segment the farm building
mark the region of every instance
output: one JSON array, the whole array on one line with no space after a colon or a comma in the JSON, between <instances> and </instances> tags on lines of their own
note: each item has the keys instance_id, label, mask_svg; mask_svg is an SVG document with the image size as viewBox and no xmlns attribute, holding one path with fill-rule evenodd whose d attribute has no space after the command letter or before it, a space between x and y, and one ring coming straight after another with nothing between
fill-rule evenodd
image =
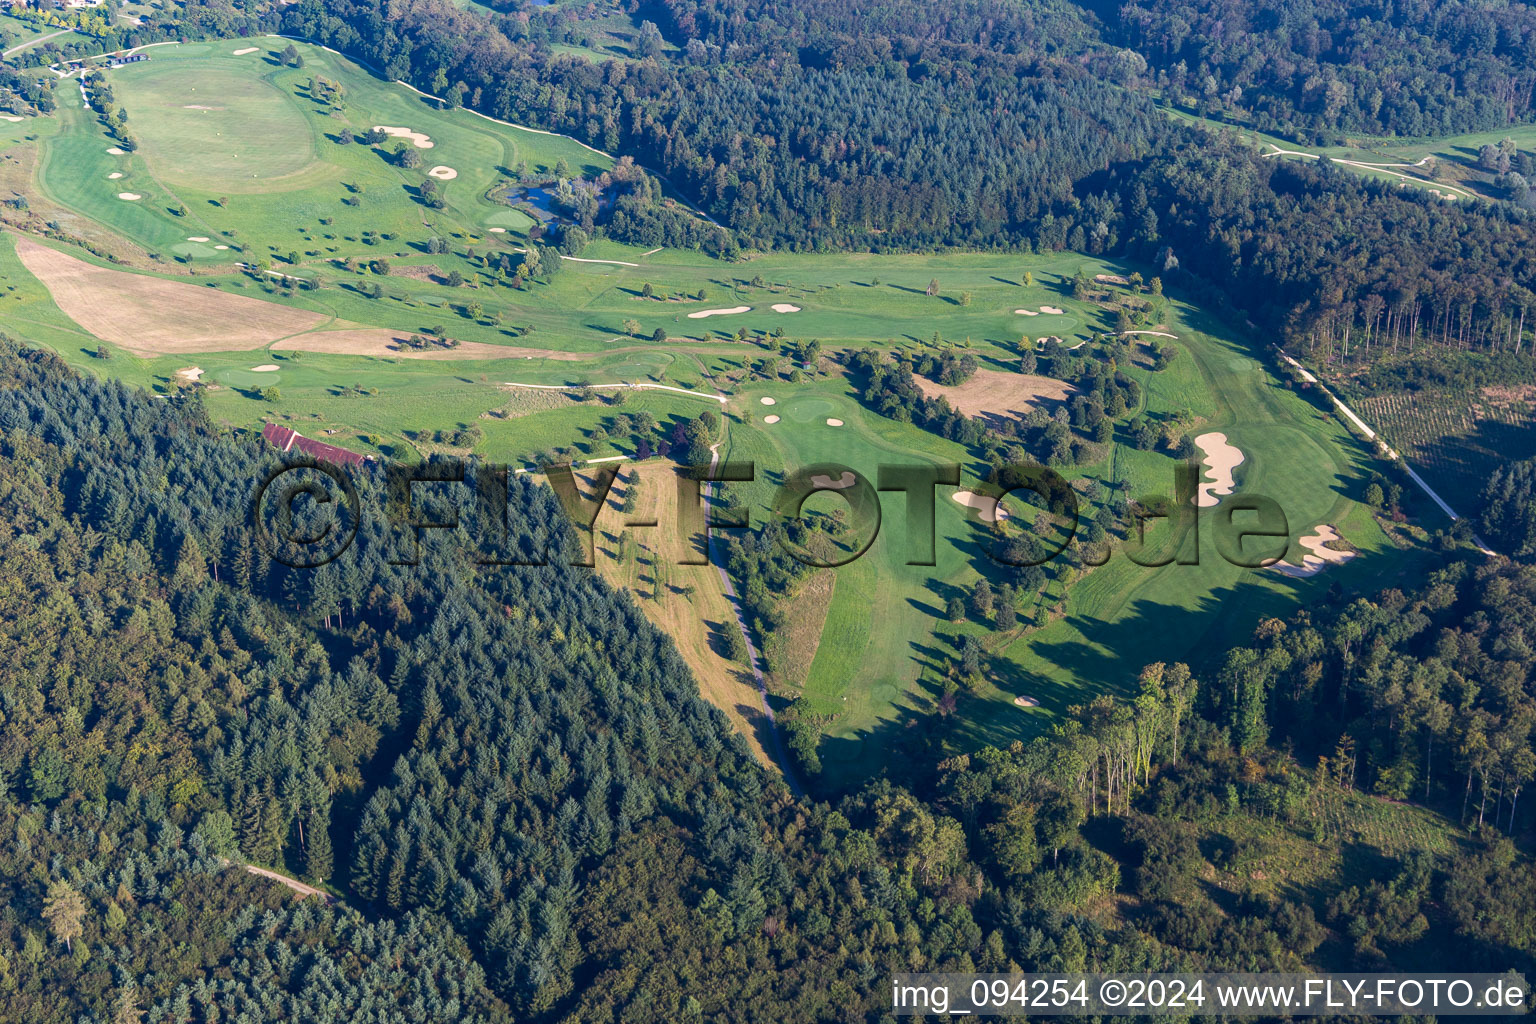
<instances>
[{"instance_id":1,"label":"farm building","mask_svg":"<svg viewBox=\"0 0 1536 1024\"><path fill-rule=\"evenodd\" d=\"M296 450L317 460L340 466L359 467L372 460L372 457L351 451L323 442L305 437L292 429L275 423L267 423L262 432L263 438L279 450L285 452Z\"/></svg>"}]
</instances>

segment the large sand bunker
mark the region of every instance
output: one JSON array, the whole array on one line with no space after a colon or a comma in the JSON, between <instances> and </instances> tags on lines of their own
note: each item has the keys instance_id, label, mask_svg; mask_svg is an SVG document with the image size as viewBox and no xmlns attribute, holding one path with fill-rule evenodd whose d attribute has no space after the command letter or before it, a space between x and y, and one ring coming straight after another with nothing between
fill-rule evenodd
<instances>
[{"instance_id":1,"label":"large sand bunker","mask_svg":"<svg viewBox=\"0 0 1536 1024\"><path fill-rule=\"evenodd\" d=\"M792 313L801 311L801 307L788 303L777 303L772 305L772 311L779 313Z\"/></svg>"},{"instance_id":2,"label":"large sand bunker","mask_svg":"<svg viewBox=\"0 0 1536 1024\"><path fill-rule=\"evenodd\" d=\"M774 424L780 422L780 417L777 415L769 415L764 418L764 422L767 424Z\"/></svg>"},{"instance_id":3,"label":"large sand bunker","mask_svg":"<svg viewBox=\"0 0 1536 1024\"><path fill-rule=\"evenodd\" d=\"M329 316L244 296L231 295L212 288L99 267L19 236L14 247L23 265L44 284L61 310L89 333L138 355L190 352L237 351L263 347L280 338L308 330L328 320Z\"/></svg>"},{"instance_id":4,"label":"large sand bunker","mask_svg":"<svg viewBox=\"0 0 1536 1024\"><path fill-rule=\"evenodd\" d=\"M10 123L20 123L25 119L15 115L0 115L0 119Z\"/></svg>"},{"instance_id":5,"label":"large sand bunker","mask_svg":"<svg viewBox=\"0 0 1536 1024\"><path fill-rule=\"evenodd\" d=\"M253 372L265 373L278 371L280 367L274 364L263 364L249 368Z\"/></svg>"},{"instance_id":6,"label":"large sand bunker","mask_svg":"<svg viewBox=\"0 0 1536 1024\"><path fill-rule=\"evenodd\" d=\"M993 523L999 520L1008 518L1008 512L1006 508L1001 506L996 498L981 494L970 490L960 489L953 494L953 500L975 511L984 522Z\"/></svg>"},{"instance_id":7,"label":"large sand bunker","mask_svg":"<svg viewBox=\"0 0 1536 1024\"><path fill-rule=\"evenodd\" d=\"M1233 469L1244 462L1244 455L1239 449L1227 442L1226 434L1219 432L1210 432L1196 437L1195 442L1204 454L1204 462L1211 481L1199 483L1196 503L1200 508L1213 507L1219 504L1220 497L1231 494L1235 487Z\"/></svg>"},{"instance_id":8,"label":"large sand bunker","mask_svg":"<svg viewBox=\"0 0 1536 1024\"><path fill-rule=\"evenodd\" d=\"M1034 317L1039 315L1038 311L1022 308L1014 309L1014 313L1018 315L1022 315L1030 317Z\"/></svg>"},{"instance_id":9,"label":"large sand bunker","mask_svg":"<svg viewBox=\"0 0 1536 1024\"><path fill-rule=\"evenodd\" d=\"M767 406L772 406L776 404L776 400L771 397L762 397L760 400L760 404Z\"/></svg>"},{"instance_id":10,"label":"large sand bunker","mask_svg":"<svg viewBox=\"0 0 1536 1024\"><path fill-rule=\"evenodd\" d=\"M844 425L844 421L837 418L829 418L824 422L831 427L840 427Z\"/></svg>"},{"instance_id":11,"label":"large sand bunker","mask_svg":"<svg viewBox=\"0 0 1536 1024\"><path fill-rule=\"evenodd\" d=\"M1039 308L1041 313L1053 315L1064 315L1064 310L1058 307L1050 306L1041 306Z\"/></svg>"},{"instance_id":12,"label":"large sand bunker","mask_svg":"<svg viewBox=\"0 0 1536 1024\"><path fill-rule=\"evenodd\" d=\"M709 309L687 313L689 319L700 319L720 315L731 315L743 313L750 311L751 306L735 306L737 307Z\"/></svg>"},{"instance_id":13,"label":"large sand bunker","mask_svg":"<svg viewBox=\"0 0 1536 1024\"><path fill-rule=\"evenodd\" d=\"M109 147L106 151L109 155L118 156L126 155L122 149L115 147Z\"/></svg>"},{"instance_id":14,"label":"large sand bunker","mask_svg":"<svg viewBox=\"0 0 1536 1024\"><path fill-rule=\"evenodd\" d=\"M441 165L437 165L430 169L427 173L430 177L436 178L440 180L453 180L458 176L458 172L453 168Z\"/></svg>"},{"instance_id":15,"label":"large sand bunker","mask_svg":"<svg viewBox=\"0 0 1536 1024\"><path fill-rule=\"evenodd\" d=\"M856 475L850 471L844 471L836 481L826 475L815 475L811 476L811 482L814 487L828 489L847 489L853 487L856 481Z\"/></svg>"},{"instance_id":16,"label":"large sand bunker","mask_svg":"<svg viewBox=\"0 0 1536 1024\"><path fill-rule=\"evenodd\" d=\"M1286 576L1302 578L1315 576L1329 565L1342 564L1356 557L1356 552L1332 549L1324 546L1330 542L1342 540L1332 525L1324 524L1317 527L1311 536L1300 537L1299 544L1308 550L1300 566L1278 561L1269 567Z\"/></svg>"},{"instance_id":17,"label":"large sand bunker","mask_svg":"<svg viewBox=\"0 0 1536 1024\"><path fill-rule=\"evenodd\" d=\"M258 51L260 47L245 47L233 51L233 56L244 56Z\"/></svg>"},{"instance_id":18,"label":"large sand bunker","mask_svg":"<svg viewBox=\"0 0 1536 1024\"><path fill-rule=\"evenodd\" d=\"M433 148L434 144L427 134L413 131L403 127L381 126L373 126L373 130L383 132L388 136L395 138L402 138L409 139L416 148L424 149Z\"/></svg>"},{"instance_id":19,"label":"large sand bunker","mask_svg":"<svg viewBox=\"0 0 1536 1024\"><path fill-rule=\"evenodd\" d=\"M117 194L117 196L120 200L129 201L137 201L142 198L140 194L128 192L122 192Z\"/></svg>"},{"instance_id":20,"label":"large sand bunker","mask_svg":"<svg viewBox=\"0 0 1536 1024\"><path fill-rule=\"evenodd\" d=\"M433 360L496 359L513 358L564 361L579 361L590 357L584 354L498 345L476 342L463 342L451 348L433 347L422 349L407 348L410 333L376 328L353 328L302 334L296 337L286 337L273 348L332 354Z\"/></svg>"},{"instance_id":21,"label":"large sand bunker","mask_svg":"<svg viewBox=\"0 0 1536 1024\"><path fill-rule=\"evenodd\" d=\"M194 366L181 369L175 372L177 376L190 382L197 382L204 372L202 368Z\"/></svg>"},{"instance_id":22,"label":"large sand bunker","mask_svg":"<svg viewBox=\"0 0 1536 1024\"><path fill-rule=\"evenodd\" d=\"M186 241L198 243L205 243L210 241L210 238L205 236L188 236Z\"/></svg>"},{"instance_id":23,"label":"large sand bunker","mask_svg":"<svg viewBox=\"0 0 1536 1024\"><path fill-rule=\"evenodd\" d=\"M1072 385L1055 378L983 369L977 371L965 382L956 386L943 386L920 375L913 378L926 398L944 397L954 409L968 416L1005 415L1024 414L1053 402L1064 401L1074 393Z\"/></svg>"},{"instance_id":24,"label":"large sand bunker","mask_svg":"<svg viewBox=\"0 0 1536 1024\"><path fill-rule=\"evenodd\" d=\"M1095 275L1095 281L1102 283L1109 283L1121 285L1130 285L1130 280L1125 276L1100 273Z\"/></svg>"}]
</instances>

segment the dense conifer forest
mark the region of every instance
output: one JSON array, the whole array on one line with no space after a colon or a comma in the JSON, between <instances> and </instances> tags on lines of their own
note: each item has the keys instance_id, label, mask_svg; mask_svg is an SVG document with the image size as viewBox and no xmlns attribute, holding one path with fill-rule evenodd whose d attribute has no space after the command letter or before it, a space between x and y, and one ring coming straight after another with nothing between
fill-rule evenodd
<instances>
[{"instance_id":1,"label":"dense conifer forest","mask_svg":"<svg viewBox=\"0 0 1536 1024\"><path fill-rule=\"evenodd\" d=\"M54 355L0 340L0 969L0 1019L36 1021L399 1021L880 1020L892 971L1536 968L1536 888L1527 854L1536 720L1536 469L1516 463L1487 482L1480 523L1509 559L1441 552L1432 574L1371 595L1341 593L1262 624L1206 679L1179 664L1146 665L1132 697L1091 699L1036 743L953 755L934 724L916 720L900 739L904 772L836 799L794 797L704 700L677 650L624 595L568 561L577 543L552 492L517 477L507 487L511 535L493 552L547 565L490 565L465 537L427 530L414 566L383 516L365 517L351 549L321 569L292 569L266 555L249 518L255 486L279 461L257 438L217 428L196 397L165 399L75 375ZM669 0L644 7L636 60L595 61L567 52L611 6L497 4L493 15L440 0L300 0L276 14L206 3L150 16L123 42L279 30L332 46L459 105L571 135L642 164L599 232L630 242L699 248L731 259L748 249L908 251L955 247L1120 255L1264 339L1353 375L1365 392L1528 381L1532 216L1513 204L1449 204L1320 166L1266 161L1235 140L1170 120L1156 105L1169 99L1287 132L1416 134L1502 127L1531 118L1530 14L1522 4L1145 2L865 5L805 0ZM960 358L923 365L854 352L846 365L866 406L963 444L997 467L1025 448L1057 467L1092 461L1105 423L1141 397L1112 358L1083 360L1049 345L1030 368L1077 384L1079 404L994 430L922 395L913 374L955 383L976 371ZM763 534L727 547L754 629L773 629L771 591L798 571ZM260 865L333 894L327 905L239 869ZM356 478L365 508L388 507L383 467ZM51 97L9 74L0 86L41 111ZM676 439L696 461L702 433Z\"/></svg>"},{"instance_id":2,"label":"dense conifer forest","mask_svg":"<svg viewBox=\"0 0 1536 1024\"><path fill-rule=\"evenodd\" d=\"M194 400L171 402L76 376L51 356L6 343L0 359L0 544L5 613L0 623L0 815L8 821L0 936L0 999L16 1019L63 1020L143 1008L152 1020L226 1020L245 1010L325 1019L339 996L402 1019L699 1019L743 1011L785 1019L878 1015L886 972L899 969L1266 967L1421 963L1448 941L1492 967L1527 963L1532 882L1524 860L1499 837L1525 820L1519 797L1533 777L1529 569L1451 561L1420 590L1344 599L1263 624L1214 679L1195 679L1180 665L1149 665L1135 700L1094 699L1054 738L941 761L935 747L903 787L881 782L831 805L796 800L746 754L663 636L587 569L475 566L472 550L429 536L419 566L391 565L392 537L366 518L353 548L325 570L288 570L258 554L243 507L274 457L254 439L219 436ZM1202 891L1201 872L1279 856L1287 842L1345 843L1348 815L1409 797L1468 825L1476 838L1380 858L1369 884L1356 883L1349 855L1287 901L1233 875L1231 903ZM512 549L570 554L570 535L549 490L511 483ZM294 904L287 889L226 866L253 861L334 888L337 905Z\"/></svg>"}]
</instances>

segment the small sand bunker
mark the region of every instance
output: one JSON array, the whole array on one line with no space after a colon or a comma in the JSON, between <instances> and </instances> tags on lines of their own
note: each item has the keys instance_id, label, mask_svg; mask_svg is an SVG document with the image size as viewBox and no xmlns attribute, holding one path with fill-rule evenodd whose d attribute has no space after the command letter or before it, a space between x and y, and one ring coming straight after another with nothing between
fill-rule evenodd
<instances>
[{"instance_id":1,"label":"small sand bunker","mask_svg":"<svg viewBox=\"0 0 1536 1024\"><path fill-rule=\"evenodd\" d=\"M763 419L766 424L774 424L780 421L780 417L778 415L770 414Z\"/></svg>"},{"instance_id":2,"label":"small sand bunker","mask_svg":"<svg viewBox=\"0 0 1536 1024\"><path fill-rule=\"evenodd\" d=\"M383 132L388 136L395 138L402 138L409 139L416 148L423 149L433 148L434 144L427 134L413 131L405 127L373 126L373 130Z\"/></svg>"},{"instance_id":3,"label":"small sand bunker","mask_svg":"<svg viewBox=\"0 0 1536 1024\"><path fill-rule=\"evenodd\" d=\"M183 109L210 111L216 108L204 105L197 105L184 105Z\"/></svg>"},{"instance_id":4,"label":"small sand bunker","mask_svg":"<svg viewBox=\"0 0 1536 1024\"><path fill-rule=\"evenodd\" d=\"M126 155L122 149L114 146L107 149L106 151L109 155L118 156Z\"/></svg>"},{"instance_id":5,"label":"small sand bunker","mask_svg":"<svg viewBox=\"0 0 1536 1024\"><path fill-rule=\"evenodd\" d=\"M1332 525L1324 524L1317 527L1311 536L1300 537L1299 544L1308 550L1300 566L1279 562L1268 567L1286 576L1304 578L1317 575L1330 564L1342 564L1354 558L1357 552L1338 550L1326 547L1327 543L1341 540L1340 536Z\"/></svg>"},{"instance_id":6,"label":"small sand bunker","mask_svg":"<svg viewBox=\"0 0 1536 1024\"><path fill-rule=\"evenodd\" d=\"M210 238L205 236L188 236L187 241L198 243L205 243L210 241Z\"/></svg>"},{"instance_id":7,"label":"small sand bunker","mask_svg":"<svg viewBox=\"0 0 1536 1024\"><path fill-rule=\"evenodd\" d=\"M498 234L505 233L506 229L503 227L492 227L488 229L490 233L496 233Z\"/></svg>"},{"instance_id":8,"label":"small sand bunker","mask_svg":"<svg viewBox=\"0 0 1536 1024\"><path fill-rule=\"evenodd\" d=\"M244 56L258 51L260 47L245 47L233 51L233 56Z\"/></svg>"},{"instance_id":9,"label":"small sand bunker","mask_svg":"<svg viewBox=\"0 0 1536 1024\"><path fill-rule=\"evenodd\" d=\"M142 198L140 194L128 192L120 192L117 197L121 200L130 201L137 201Z\"/></svg>"},{"instance_id":10,"label":"small sand bunker","mask_svg":"<svg viewBox=\"0 0 1536 1024\"><path fill-rule=\"evenodd\" d=\"M1226 434L1219 432L1210 432L1196 437L1194 441L1204 454L1204 462L1212 481L1199 483L1196 504L1203 508L1217 506L1221 496L1230 495L1236 487L1232 470L1244 462L1244 455L1239 449L1227 442Z\"/></svg>"},{"instance_id":11,"label":"small sand bunker","mask_svg":"<svg viewBox=\"0 0 1536 1024\"><path fill-rule=\"evenodd\" d=\"M982 520L989 523L1008 518L1008 512L1006 508L999 505L997 499L972 491L960 489L952 496L954 500L976 511Z\"/></svg>"},{"instance_id":12,"label":"small sand bunker","mask_svg":"<svg viewBox=\"0 0 1536 1024\"><path fill-rule=\"evenodd\" d=\"M121 172L112 172L107 176L109 180L116 180L121 179L125 175Z\"/></svg>"},{"instance_id":13,"label":"small sand bunker","mask_svg":"<svg viewBox=\"0 0 1536 1024\"><path fill-rule=\"evenodd\" d=\"M453 180L458 176L458 172L453 168L441 165L437 165L430 169L427 173L430 177L436 178L440 180Z\"/></svg>"},{"instance_id":14,"label":"small sand bunker","mask_svg":"<svg viewBox=\"0 0 1536 1024\"><path fill-rule=\"evenodd\" d=\"M202 368L194 366L181 369L176 372L176 376L190 382L196 382L204 372Z\"/></svg>"},{"instance_id":15,"label":"small sand bunker","mask_svg":"<svg viewBox=\"0 0 1536 1024\"><path fill-rule=\"evenodd\" d=\"M1034 317L1039 315L1038 311L1020 308L1013 311L1016 314L1030 317Z\"/></svg>"},{"instance_id":16,"label":"small sand bunker","mask_svg":"<svg viewBox=\"0 0 1536 1024\"><path fill-rule=\"evenodd\" d=\"M849 489L856 483L856 475L850 471L844 471L836 481L825 475L815 475L811 476L811 482L814 487L828 489Z\"/></svg>"},{"instance_id":17,"label":"small sand bunker","mask_svg":"<svg viewBox=\"0 0 1536 1024\"><path fill-rule=\"evenodd\" d=\"M836 418L829 418L824 422L831 427L840 427L844 425L844 421Z\"/></svg>"},{"instance_id":18,"label":"small sand bunker","mask_svg":"<svg viewBox=\"0 0 1536 1024\"><path fill-rule=\"evenodd\" d=\"M1014 698L1013 702L1016 706L1023 707L1034 707L1039 706L1039 701L1031 697L1021 695Z\"/></svg>"},{"instance_id":19,"label":"small sand bunker","mask_svg":"<svg viewBox=\"0 0 1536 1024\"><path fill-rule=\"evenodd\" d=\"M767 406L771 406L776 404L776 400L771 397L764 397L760 399L760 404Z\"/></svg>"},{"instance_id":20,"label":"small sand bunker","mask_svg":"<svg viewBox=\"0 0 1536 1024\"><path fill-rule=\"evenodd\" d=\"M751 306L735 306L737 307L709 309L687 313L689 319L700 319L720 315L731 315L743 313L750 311Z\"/></svg>"},{"instance_id":21,"label":"small sand bunker","mask_svg":"<svg viewBox=\"0 0 1536 1024\"><path fill-rule=\"evenodd\" d=\"M214 245L214 249L223 251L228 250L230 247L227 245L220 244L220 245Z\"/></svg>"},{"instance_id":22,"label":"small sand bunker","mask_svg":"<svg viewBox=\"0 0 1536 1024\"><path fill-rule=\"evenodd\" d=\"M1042 306L1038 309L1041 313L1053 315L1064 315L1064 310L1060 308L1052 306Z\"/></svg>"},{"instance_id":23,"label":"small sand bunker","mask_svg":"<svg viewBox=\"0 0 1536 1024\"><path fill-rule=\"evenodd\" d=\"M264 364L250 368L251 372L260 372L264 373L269 372L276 372L281 368L274 364Z\"/></svg>"},{"instance_id":24,"label":"small sand bunker","mask_svg":"<svg viewBox=\"0 0 1536 1024\"><path fill-rule=\"evenodd\" d=\"M788 303L777 303L772 305L772 311L779 313L792 313L801 311L801 307Z\"/></svg>"}]
</instances>

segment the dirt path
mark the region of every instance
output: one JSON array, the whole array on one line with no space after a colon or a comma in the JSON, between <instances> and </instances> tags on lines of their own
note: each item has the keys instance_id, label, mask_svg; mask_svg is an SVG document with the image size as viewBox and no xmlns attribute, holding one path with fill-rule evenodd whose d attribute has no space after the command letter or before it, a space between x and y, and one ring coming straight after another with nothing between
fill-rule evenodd
<instances>
[{"instance_id":1,"label":"dirt path","mask_svg":"<svg viewBox=\"0 0 1536 1024\"><path fill-rule=\"evenodd\" d=\"M1300 363L1282 351L1281 356L1286 362L1297 370L1304 381L1320 388L1341 414L1358 428L1367 439L1378 442L1389 459L1400 463L1412 481L1454 522L1461 518L1449 504L1423 480L1401 455L1387 444L1374 429L1369 426L1349 407ZM1491 556L1496 554L1479 535L1474 534L1472 540L1483 554Z\"/></svg>"},{"instance_id":2,"label":"dirt path","mask_svg":"<svg viewBox=\"0 0 1536 1024\"><path fill-rule=\"evenodd\" d=\"M1396 167L1417 168L1424 166L1431 158L1427 156L1415 163L1377 163L1329 156L1329 161L1343 166L1375 171L1395 177L1403 181L1410 181L1433 190L1443 189L1462 198L1477 198L1476 194L1461 187L1392 170ZM1320 155L1307 152L1281 149L1269 142L1272 152L1263 155L1267 157L1290 156L1316 160L1323 159Z\"/></svg>"},{"instance_id":3,"label":"dirt path","mask_svg":"<svg viewBox=\"0 0 1536 1024\"><path fill-rule=\"evenodd\" d=\"M717 547L717 534L710 532L708 538L711 562L719 574L725 594L745 643L750 667L759 691L762 711L768 724L774 747L774 757L789 788L796 797L803 797L805 792L794 771L783 742L783 738L770 703L760 655L754 644L746 624L742 605L726 570L724 552ZM720 459L721 441L711 446L711 477ZM707 499L713 500L716 484L706 484Z\"/></svg>"},{"instance_id":4,"label":"dirt path","mask_svg":"<svg viewBox=\"0 0 1536 1024\"><path fill-rule=\"evenodd\" d=\"M275 871L247 864L243 867L247 873L275 881L287 887L303 898L316 897L326 904L335 903L335 898L330 893ZM234 866L233 862L225 858L220 858L220 862L226 867Z\"/></svg>"},{"instance_id":5,"label":"dirt path","mask_svg":"<svg viewBox=\"0 0 1536 1024\"><path fill-rule=\"evenodd\" d=\"M580 258L571 256L561 255L561 259L567 261L580 263L617 265L627 267L639 267L638 263L615 260Z\"/></svg>"}]
</instances>

